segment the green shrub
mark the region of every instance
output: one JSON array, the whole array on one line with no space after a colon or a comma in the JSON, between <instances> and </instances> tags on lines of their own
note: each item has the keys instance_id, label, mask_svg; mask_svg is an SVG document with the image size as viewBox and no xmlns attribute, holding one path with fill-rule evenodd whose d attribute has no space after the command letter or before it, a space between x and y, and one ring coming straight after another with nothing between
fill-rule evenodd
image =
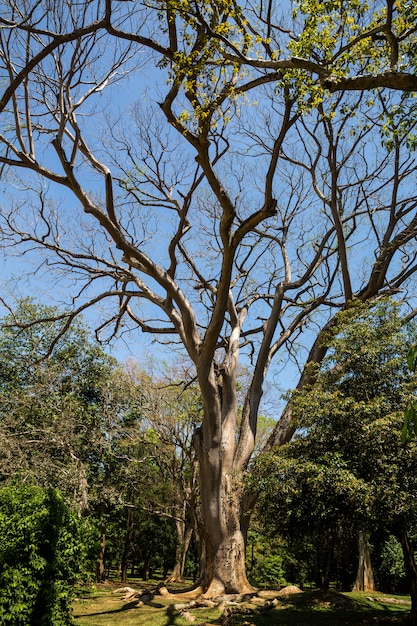
<instances>
[{"instance_id":1,"label":"green shrub","mask_svg":"<svg viewBox=\"0 0 417 626\"><path fill-rule=\"evenodd\" d=\"M24 484L0 488L0 623L5 625L22 626L65 626L72 624L71 611L71 601L75 582L80 568L81 556L80 523L76 515L71 512L65 504L60 493L53 489L45 491L39 487Z\"/></svg>"},{"instance_id":2,"label":"green shrub","mask_svg":"<svg viewBox=\"0 0 417 626\"><path fill-rule=\"evenodd\" d=\"M268 554L264 555L258 555L255 563L250 573L250 579L253 584L258 587L272 587L274 588L282 586L286 584L282 561L282 556L278 554Z\"/></svg>"}]
</instances>

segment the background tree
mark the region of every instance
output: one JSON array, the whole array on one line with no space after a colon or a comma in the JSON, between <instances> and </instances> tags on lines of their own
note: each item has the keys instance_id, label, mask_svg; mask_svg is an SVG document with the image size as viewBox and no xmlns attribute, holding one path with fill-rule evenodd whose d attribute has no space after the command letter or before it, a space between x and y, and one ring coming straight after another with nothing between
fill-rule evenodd
<instances>
[{"instance_id":1,"label":"background tree","mask_svg":"<svg viewBox=\"0 0 417 626\"><path fill-rule=\"evenodd\" d=\"M129 486L139 473L138 467L147 458L143 444L138 443L138 425L141 419L142 392L138 386L133 387L129 376L89 335L88 329L80 320L55 343L53 350L47 359L43 358L45 349L49 349L59 331L59 325L52 320L57 314L57 308L44 306L27 299L20 302L15 312L24 328L13 328L13 317L7 316L3 321L0 334L1 406L1 432L3 437L0 453L0 478L4 484L29 481L45 488L60 488L67 503L78 510L80 516L89 516L99 535L97 551L97 578L101 582L105 575L104 553L111 519L128 501ZM127 453L132 441L136 442L135 455ZM34 324L41 316L45 320L42 325ZM114 543L120 539L113 536L110 541Z\"/></svg>"},{"instance_id":2,"label":"background tree","mask_svg":"<svg viewBox=\"0 0 417 626\"><path fill-rule=\"evenodd\" d=\"M166 378L160 378L147 385L146 418L148 429L149 448L160 473L158 480L163 484L172 486L171 498L164 498L164 502L154 503L158 510L175 521L177 536L177 547L176 562L170 577L171 582L177 582L183 578L188 549L193 535L198 547L203 551L201 544L202 536L200 520L197 461L193 445L194 428L201 422L202 416L201 396L198 387L190 381L187 386L185 373L176 380L174 371L171 375L165 374Z\"/></svg>"},{"instance_id":3,"label":"background tree","mask_svg":"<svg viewBox=\"0 0 417 626\"><path fill-rule=\"evenodd\" d=\"M47 2L6 0L4 6L1 71L5 88L1 101L4 180L11 185L2 220L3 242L31 254L38 251L71 300L71 312L64 315L61 333L90 305L102 303L106 318L97 324L97 333L120 334L128 326L180 343L195 366L205 414L193 440L200 465L200 488L207 560L201 583L207 595L250 590L245 571L245 536L252 502L243 493L242 478L254 453L258 416L266 375L274 357L294 355L301 373L298 389L311 381L310 363L319 363L325 355L320 334L332 325L335 312L348 306L351 300L370 301L386 290L405 293L412 307L412 277L415 271L416 197L412 189L416 163L412 148L413 100L405 94L387 103L387 96L367 99L361 94L331 96L292 70L316 71L323 85L332 85L333 72L344 78L379 55L378 43L364 56L357 56L363 41L374 44L371 35L384 35L382 60L401 38L401 57L412 75L414 30L405 5L398 9L407 26L392 21L388 5L381 4L381 14L349 2L346 20L333 9L301 5L301 20L294 35L286 6L236 4L232 2L166 3L156 9L140 1L63 4L52 9ZM236 383L240 356L251 363L252 372L241 415L238 410ZM291 405L287 406L268 445L280 445L294 434ZM318 57L311 43L318 31L330 39L332 59ZM132 104L130 120L106 104L117 91L117 102L126 84L126 108ZM147 98L135 107L127 94L136 94L145 68L149 69ZM305 352L298 349L297 342L303 329L308 329ZM304 51L314 58L297 59L291 51ZM355 16L363 30L355 32Z\"/></svg>"},{"instance_id":4,"label":"background tree","mask_svg":"<svg viewBox=\"0 0 417 626\"><path fill-rule=\"evenodd\" d=\"M415 584L411 571L414 567L412 533L416 512L414 501L417 456L415 442L402 442L403 409L415 393L415 378L408 372L405 356L415 337L414 327L408 328L396 305L382 301L370 307L358 304L339 314L337 323L324 339L329 350L315 378L314 384L295 395L292 400L299 430L298 437L265 464L266 494L262 496L263 509L270 524L283 519L289 532L302 532L300 524L309 520L307 533L320 535L322 552L332 555L335 537L343 547L346 536L355 537L362 546L366 537L394 534L402 544L413 602L411 614L415 620L416 598L414 594ZM330 536L329 549L323 550ZM363 549L360 557L367 557Z\"/></svg>"},{"instance_id":5,"label":"background tree","mask_svg":"<svg viewBox=\"0 0 417 626\"><path fill-rule=\"evenodd\" d=\"M52 321L32 326L32 321L57 315L57 309L41 305L27 299L20 302L16 313L24 328L14 328L11 315L3 320L0 337L0 352L3 444L0 455L1 479L4 483L29 480L43 487L60 487L68 503L77 508L80 515L88 515L97 532L97 581L103 582L111 565L116 570L120 565L122 578L126 580L128 563L143 560L142 570L149 576L150 563L172 567L171 556L162 559L159 544L168 550L172 543L168 519L177 525L179 561L172 575L177 578L182 576L193 527L191 521L197 517L196 506L190 505L197 500L196 463L191 441L195 422L201 409L198 393L191 387L184 390L182 381L153 380L131 362L122 368L97 345L92 343L81 320L60 339L47 359L41 358L57 334L57 323ZM140 528L147 530L147 552L138 552ZM159 541L163 527L167 530L166 542ZM151 515L155 521L146 520Z\"/></svg>"},{"instance_id":6,"label":"background tree","mask_svg":"<svg viewBox=\"0 0 417 626\"><path fill-rule=\"evenodd\" d=\"M81 320L55 344L54 349L48 359L43 359L45 348L50 347L59 331L59 325L52 320L57 316L57 309L38 304L31 300L21 300L16 309L16 314L25 328L17 328L13 326L15 318L11 316L4 318L0 335L0 358L1 427L3 439L1 451L1 481L12 482L18 474L23 481L29 479L44 487L53 486L61 488L82 514L89 509L89 463L93 453L104 441L103 406L103 390L117 362L108 356L98 345L89 340L88 331ZM36 323L41 316L46 321L41 325Z\"/></svg>"}]
</instances>

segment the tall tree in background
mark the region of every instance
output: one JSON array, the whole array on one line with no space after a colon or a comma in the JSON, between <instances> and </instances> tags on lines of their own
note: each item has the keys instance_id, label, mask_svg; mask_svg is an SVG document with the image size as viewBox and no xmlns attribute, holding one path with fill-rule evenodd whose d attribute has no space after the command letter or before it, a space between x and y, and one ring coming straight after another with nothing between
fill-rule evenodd
<instances>
[{"instance_id":1,"label":"tall tree in background","mask_svg":"<svg viewBox=\"0 0 417 626\"><path fill-rule=\"evenodd\" d=\"M192 441L195 427L201 420L202 406L198 387L192 380L185 384L187 372L160 364L161 372L157 374L139 368L136 362L129 360L123 368L124 377L129 381L132 396L140 394L141 400L140 421L134 420L129 429L122 425L119 435L120 440L116 447L116 457L128 460L119 476L125 487L124 501L126 506L126 518L127 524L123 572L127 567L127 555L134 550L133 539L138 511L163 520L171 520L177 531L177 556L169 581L180 581L183 576L187 553L193 534L197 547L201 545L201 528L198 498L198 480L197 461Z\"/></svg>"},{"instance_id":2,"label":"tall tree in background","mask_svg":"<svg viewBox=\"0 0 417 626\"><path fill-rule=\"evenodd\" d=\"M412 279L416 269L417 197L413 186L417 162L413 152L414 100L406 94L327 95L323 88L347 89L353 73L408 75L403 87L411 89L415 58L415 14L405 3L381 2L373 11L357 2L325 4L317 9L303 2L292 20L289 5L219 2L164 2L156 8L141 2L89 1L52 6L47 2L2 0L1 72L4 89L0 102L3 179L10 192L2 212L3 244L45 260L38 262L63 288L72 308L59 332L64 333L78 313L101 303L105 318L97 324L97 334L117 335L129 328L151 333L157 338L180 343L195 367L203 403L203 419L193 438L199 462L206 563L201 584L207 595L250 590L245 571L245 536L251 503L243 494L242 477L254 453L258 416L266 375L274 357L294 358L301 372L298 388L311 381L309 362L320 362L326 352L320 340L321 329L331 326L334 313L354 300L374 300L382 291L401 292L413 304ZM240 357L251 363L252 377L248 384L241 415L238 409L236 381ZM292 412L288 405L267 445L280 445L293 435ZM307 328L305 350L296 342ZM391 84L368 80L368 86L387 86Z\"/></svg>"},{"instance_id":3,"label":"tall tree in background","mask_svg":"<svg viewBox=\"0 0 417 626\"><path fill-rule=\"evenodd\" d=\"M201 538L201 516L199 504L198 474L197 461L193 445L194 428L201 422L202 416L201 396L198 387L190 381L188 386L184 385L185 375L175 380L166 372L166 376L141 385L146 397L145 410L148 440L148 453L152 455L159 470L158 480L163 484L171 486L171 498L159 503L158 509L166 516L174 519L177 533L177 548L176 561L170 577L170 582L177 582L183 578L187 554L193 534L201 562L204 562L204 549Z\"/></svg>"},{"instance_id":4,"label":"tall tree in background","mask_svg":"<svg viewBox=\"0 0 417 626\"><path fill-rule=\"evenodd\" d=\"M266 525L281 530L286 527L293 533L306 532L320 538L321 551L330 556L330 567L336 542L343 546L349 536L359 538L360 566L356 584L370 588L373 584L365 539L382 532L394 534L402 544L412 599L411 616L415 623L417 616L417 581L412 536L417 513L415 502L417 467L417 446L415 441L402 441L403 412L416 390L416 378L407 370L406 357L409 346L415 342L415 326L408 328L400 314L399 307L388 301L381 301L371 306L358 303L337 316L338 321L323 339L329 349L328 355L317 368L314 384L295 394L292 402L300 435L279 452L260 462L265 483L257 479L253 485L266 487L262 500Z\"/></svg>"},{"instance_id":5,"label":"tall tree in background","mask_svg":"<svg viewBox=\"0 0 417 626\"><path fill-rule=\"evenodd\" d=\"M57 308L37 304L32 300L26 299L19 302L15 312L25 327L21 329L14 327L15 318L9 316L3 319L0 334L0 378L1 416L0 481L6 484L17 479L33 481L44 488L55 487L65 493L68 501L83 515L89 510L93 460L103 445L110 430L110 421L104 411L103 391L116 367L116 361L107 355L99 345L92 342L87 329L80 319L56 344L53 352L47 360L42 359L45 349L49 349L59 331L60 324L54 320L58 312ZM41 325L36 323L40 318L47 320ZM111 417L115 421L116 409Z\"/></svg>"}]
</instances>

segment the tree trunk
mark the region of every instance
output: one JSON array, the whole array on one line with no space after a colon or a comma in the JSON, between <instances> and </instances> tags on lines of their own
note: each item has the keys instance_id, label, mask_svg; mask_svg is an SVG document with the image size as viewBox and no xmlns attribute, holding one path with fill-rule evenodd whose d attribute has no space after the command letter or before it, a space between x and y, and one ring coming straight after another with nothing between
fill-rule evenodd
<instances>
[{"instance_id":1,"label":"tree trunk","mask_svg":"<svg viewBox=\"0 0 417 626\"><path fill-rule=\"evenodd\" d=\"M106 576L105 573L105 563L106 535L106 529L104 513L105 511L105 506L104 502L100 502L99 513L99 531L100 533L99 546L96 563L96 583L104 582Z\"/></svg>"},{"instance_id":2,"label":"tree trunk","mask_svg":"<svg viewBox=\"0 0 417 626\"><path fill-rule=\"evenodd\" d=\"M130 507L126 507L126 521L125 536L122 559L121 560L121 582L125 583L127 582L128 560L129 560L131 544L133 535L134 525L134 510Z\"/></svg>"},{"instance_id":3,"label":"tree trunk","mask_svg":"<svg viewBox=\"0 0 417 626\"><path fill-rule=\"evenodd\" d=\"M197 447L200 463L201 507L204 524L205 566L200 583L206 597L212 597L222 595L226 593L248 593L254 590L248 581L246 574L244 533L241 528L242 488L239 473L231 467L229 471L225 471L225 449L221 450L221 446L212 447L207 452L204 448L204 441L200 441Z\"/></svg>"},{"instance_id":4,"label":"tree trunk","mask_svg":"<svg viewBox=\"0 0 417 626\"><path fill-rule=\"evenodd\" d=\"M330 584L330 580L332 568L334 557L334 545L333 541L332 541L327 551L325 561L322 567L321 575L320 580L320 587L321 591L326 592L329 590Z\"/></svg>"},{"instance_id":5,"label":"tree trunk","mask_svg":"<svg viewBox=\"0 0 417 626\"><path fill-rule=\"evenodd\" d=\"M221 495L209 511L207 506L205 519L206 519L205 533L206 559L201 585L206 596L210 597L230 593L248 593L254 591L247 579L245 562L246 548L243 534L240 528L240 512L237 502L228 502L228 493L223 485Z\"/></svg>"},{"instance_id":6,"label":"tree trunk","mask_svg":"<svg viewBox=\"0 0 417 626\"><path fill-rule=\"evenodd\" d=\"M150 556L149 554L145 554L143 558L144 558L143 569L142 577L144 581L148 581L150 577Z\"/></svg>"},{"instance_id":7,"label":"tree trunk","mask_svg":"<svg viewBox=\"0 0 417 626\"><path fill-rule=\"evenodd\" d=\"M359 544L359 561L357 574L353 590L356 591L375 591L374 577L372 568L370 552L368 540L365 534L361 531L359 534L358 546Z\"/></svg>"},{"instance_id":8,"label":"tree trunk","mask_svg":"<svg viewBox=\"0 0 417 626\"><path fill-rule=\"evenodd\" d=\"M201 578L203 570L205 572L205 549L203 528L203 524L201 514L201 509L200 500L196 495L196 490L192 488L190 500L189 509L192 531L194 535L194 538L199 565L199 571L194 573L194 582Z\"/></svg>"},{"instance_id":9,"label":"tree trunk","mask_svg":"<svg viewBox=\"0 0 417 626\"><path fill-rule=\"evenodd\" d=\"M74 495L74 500L77 504L78 511L78 515L80 518L86 516L89 511L89 488L87 475L85 466L81 459L77 457L73 450L69 448L69 455L76 465L77 471L78 483Z\"/></svg>"},{"instance_id":10,"label":"tree trunk","mask_svg":"<svg viewBox=\"0 0 417 626\"><path fill-rule=\"evenodd\" d=\"M239 435L237 439L238 407L236 392L240 328L236 318L236 325L231 335L229 344L221 368L217 367L211 353L210 366L207 366L207 354L202 347L200 354L200 366L197 370L204 406L204 416L201 426L194 433L194 445L199 464L200 497L203 528L203 541L205 549L205 562L200 581L202 591L206 597L214 597L226 594L240 594L254 591L246 576L246 552L245 529L242 524L245 500L243 493L243 473L253 451L256 432L256 424L248 418L247 414L242 415Z\"/></svg>"},{"instance_id":11,"label":"tree trunk","mask_svg":"<svg viewBox=\"0 0 417 626\"><path fill-rule=\"evenodd\" d=\"M167 582L179 582L183 580L186 559L192 535L192 528L186 526L185 520L177 520L176 524L177 528L177 537L176 560L173 570Z\"/></svg>"},{"instance_id":12,"label":"tree trunk","mask_svg":"<svg viewBox=\"0 0 417 626\"><path fill-rule=\"evenodd\" d=\"M411 604L411 609L408 618L408 622L413 626L417 626L417 568L414 555L414 548L410 542L406 528L404 526L400 532L400 539L403 553L405 570L406 572L410 588Z\"/></svg>"},{"instance_id":13,"label":"tree trunk","mask_svg":"<svg viewBox=\"0 0 417 626\"><path fill-rule=\"evenodd\" d=\"M100 529L100 534L99 549L96 564L96 581L99 583L104 582L105 578L105 565L104 558L106 543L106 538L105 529L102 525Z\"/></svg>"}]
</instances>

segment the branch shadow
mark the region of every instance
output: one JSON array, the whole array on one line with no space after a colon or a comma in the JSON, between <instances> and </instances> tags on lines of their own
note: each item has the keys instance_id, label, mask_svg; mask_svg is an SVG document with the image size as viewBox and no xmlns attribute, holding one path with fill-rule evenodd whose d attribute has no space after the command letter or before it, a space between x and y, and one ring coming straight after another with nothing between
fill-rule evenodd
<instances>
[{"instance_id":1,"label":"branch shadow","mask_svg":"<svg viewBox=\"0 0 417 626\"><path fill-rule=\"evenodd\" d=\"M125 611L140 607L144 605L149 606L153 608L165 608L165 605L153 602L153 595L151 598L144 600L140 598L136 600L129 602L118 608L99 612L82 614L75 616L75 619L84 618L92 616L109 615L121 613Z\"/></svg>"}]
</instances>

